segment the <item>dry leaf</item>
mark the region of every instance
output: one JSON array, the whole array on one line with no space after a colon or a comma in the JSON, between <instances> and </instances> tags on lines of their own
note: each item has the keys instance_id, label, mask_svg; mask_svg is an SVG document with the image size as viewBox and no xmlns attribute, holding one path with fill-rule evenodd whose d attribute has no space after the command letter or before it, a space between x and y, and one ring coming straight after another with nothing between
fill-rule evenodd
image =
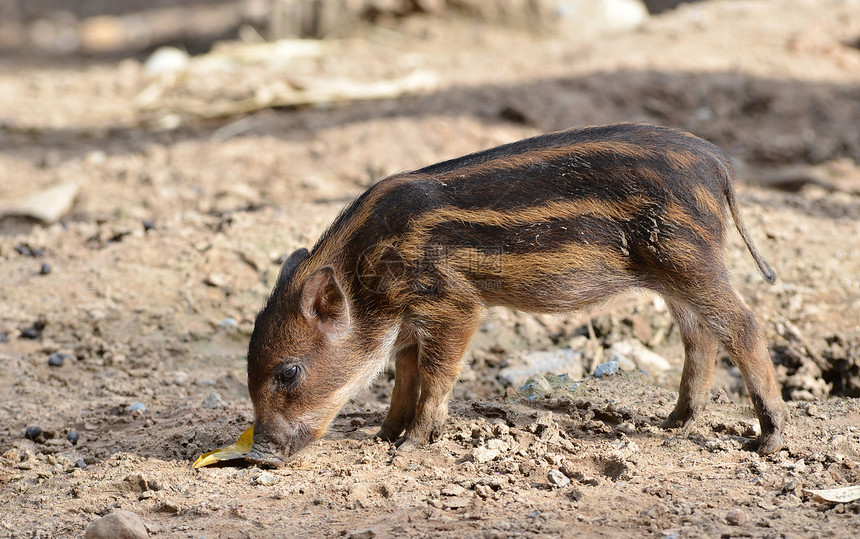
<instances>
[{"instance_id":1,"label":"dry leaf","mask_svg":"<svg viewBox=\"0 0 860 539\"><path fill-rule=\"evenodd\" d=\"M203 454L192 464L193 468L205 467L218 462L244 458L249 453L253 443L253 425L250 428L243 432L236 442L221 449L217 449Z\"/></svg>"}]
</instances>

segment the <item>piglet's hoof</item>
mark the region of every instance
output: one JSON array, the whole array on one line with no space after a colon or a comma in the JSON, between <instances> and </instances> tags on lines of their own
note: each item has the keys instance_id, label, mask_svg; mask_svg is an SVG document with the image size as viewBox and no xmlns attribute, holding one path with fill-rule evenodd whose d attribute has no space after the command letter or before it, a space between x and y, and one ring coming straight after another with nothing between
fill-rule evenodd
<instances>
[{"instance_id":1,"label":"piglet's hoof","mask_svg":"<svg viewBox=\"0 0 860 539\"><path fill-rule=\"evenodd\" d=\"M384 441L395 443L398 439L399 433L395 434L385 428L381 428L375 433L374 437L380 439Z\"/></svg>"}]
</instances>

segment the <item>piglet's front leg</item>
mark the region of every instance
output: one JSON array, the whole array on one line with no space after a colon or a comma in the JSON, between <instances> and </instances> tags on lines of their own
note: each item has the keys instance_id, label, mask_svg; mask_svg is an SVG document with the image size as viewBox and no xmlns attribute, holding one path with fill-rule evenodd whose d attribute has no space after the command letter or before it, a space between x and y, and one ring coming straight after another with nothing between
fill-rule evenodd
<instances>
[{"instance_id":1,"label":"piglet's front leg","mask_svg":"<svg viewBox=\"0 0 860 539\"><path fill-rule=\"evenodd\" d=\"M420 386L420 392L415 411L415 415L404 436L396 442L399 450L406 451L435 441L443 431L448 414L448 401L460 370L463 358L480 319L479 309L456 320L437 323L425 333L419 348L418 361L418 378Z\"/></svg>"},{"instance_id":2,"label":"piglet's front leg","mask_svg":"<svg viewBox=\"0 0 860 539\"><path fill-rule=\"evenodd\" d=\"M413 421L415 417L420 388L418 365L419 352L417 342L397 351L395 359L395 383L388 412L380 430L376 433L376 437L389 442L396 442L404 431Z\"/></svg>"}]
</instances>

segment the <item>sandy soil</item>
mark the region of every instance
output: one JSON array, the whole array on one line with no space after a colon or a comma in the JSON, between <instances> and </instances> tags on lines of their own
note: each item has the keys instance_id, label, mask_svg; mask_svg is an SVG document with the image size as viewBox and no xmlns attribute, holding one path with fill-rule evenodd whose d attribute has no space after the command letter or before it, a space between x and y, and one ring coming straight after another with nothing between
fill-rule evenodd
<instances>
[{"instance_id":1,"label":"sandy soil","mask_svg":"<svg viewBox=\"0 0 860 539\"><path fill-rule=\"evenodd\" d=\"M413 17L386 23L334 44L320 57L295 59L286 65L231 65L178 77L149 75L139 61L9 54L0 63L0 205L68 180L80 186L74 208L61 222L46 226L10 217L0 223L0 534L10 537L80 536L91 522L120 508L140 515L152 537L450 536L853 537L860 535L860 502L830 505L816 501L803 490L860 484L860 185L860 3L856 0L734 0L697 3L653 17L640 30L590 41L483 25L470 21ZM451 402L448 432L439 442L405 455L372 437L386 410L393 379L389 371L346 406L327 436L282 470L232 467L193 470L190 463L201 453L233 441L253 420L245 379L245 351L255 315L275 280L281 255L312 244L347 201L383 176L534 134L573 126L625 120L644 121L685 128L722 146L738 163L743 214L781 280L772 288L763 281L737 235L732 235L728 253L737 286L763 322L793 420L786 450L766 459L754 453L756 422L737 370L721 352L713 400L705 415L684 433L658 428L675 401L683 350L667 311L649 295L624 296L596 311L555 318L495 310L479 333ZM420 95L331 106L290 107L206 120L146 101L156 87L158 102L206 103L247 97L286 78L377 80L404 77L419 70L432 74L439 86ZM523 366L531 352L574 349L568 372L591 372L619 341L647 345L670 365L563 384L548 394L520 389L503 374ZM44 432L28 440L24 432L34 425Z\"/></svg>"}]
</instances>

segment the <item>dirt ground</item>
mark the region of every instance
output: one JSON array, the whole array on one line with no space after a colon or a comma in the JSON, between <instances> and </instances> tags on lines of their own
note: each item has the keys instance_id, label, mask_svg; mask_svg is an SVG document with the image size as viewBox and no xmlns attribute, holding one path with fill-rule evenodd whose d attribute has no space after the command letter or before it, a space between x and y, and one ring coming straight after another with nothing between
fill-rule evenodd
<instances>
[{"instance_id":1,"label":"dirt ground","mask_svg":"<svg viewBox=\"0 0 860 539\"><path fill-rule=\"evenodd\" d=\"M97 518L120 509L139 514L151 536L174 537L855 537L860 536L860 502L826 505L803 491L860 484L860 86L860 0L732 0L695 3L652 17L638 30L597 38L538 34L456 18L412 17L380 21L351 38L330 42L322 53L281 63L228 63L172 74L149 74L139 59L7 51L0 59L0 207L54 185L73 181L78 190L73 208L50 226L10 216L0 221L0 535L11 537L79 536ZM624 296L593 312L543 317L495 309L477 336L453 396L447 434L427 448L403 454L372 437L386 411L394 374L387 372L346 406L327 435L284 468L227 467L193 470L190 463L201 453L232 442L253 420L245 379L245 353L254 318L274 283L281 255L314 242L346 202L383 176L546 131L616 121L642 121L684 128L721 146L737 161L745 221L781 279L773 287L764 282L737 234L731 233L729 257L735 283L764 325L793 421L785 450L765 459L754 453L757 424L737 370L722 352L708 412L683 433L658 427L676 400L683 348L664 305L647 294ZM245 99L285 80L397 80L418 71L429 75L435 86L414 95L341 104L268 108L210 119L189 113L189 108ZM616 351L619 342L651 350L669 363L575 383ZM538 353L567 350L569 379L538 376L527 386L513 374Z\"/></svg>"}]
</instances>

